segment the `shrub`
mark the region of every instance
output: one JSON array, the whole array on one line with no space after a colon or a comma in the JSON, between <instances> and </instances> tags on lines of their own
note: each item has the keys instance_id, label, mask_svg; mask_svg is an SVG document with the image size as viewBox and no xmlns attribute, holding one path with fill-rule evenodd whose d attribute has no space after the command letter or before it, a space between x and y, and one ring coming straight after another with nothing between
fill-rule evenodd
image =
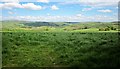
<instances>
[{"instance_id":1,"label":"shrub","mask_svg":"<svg viewBox=\"0 0 120 69\"><path fill-rule=\"evenodd\" d=\"M73 30L78 30L74 28L73 28Z\"/></svg>"},{"instance_id":2,"label":"shrub","mask_svg":"<svg viewBox=\"0 0 120 69\"><path fill-rule=\"evenodd\" d=\"M100 28L99 31L110 31L112 29L108 28Z\"/></svg>"},{"instance_id":3,"label":"shrub","mask_svg":"<svg viewBox=\"0 0 120 69\"><path fill-rule=\"evenodd\" d=\"M112 27L111 26L111 30L116 30L116 28Z\"/></svg>"},{"instance_id":4,"label":"shrub","mask_svg":"<svg viewBox=\"0 0 120 69\"><path fill-rule=\"evenodd\" d=\"M110 31L110 28L105 28L105 31Z\"/></svg>"},{"instance_id":5,"label":"shrub","mask_svg":"<svg viewBox=\"0 0 120 69\"><path fill-rule=\"evenodd\" d=\"M46 27L45 31L49 31L48 27L47 29Z\"/></svg>"},{"instance_id":6,"label":"shrub","mask_svg":"<svg viewBox=\"0 0 120 69\"><path fill-rule=\"evenodd\" d=\"M105 31L105 29L104 28L100 28L99 31Z\"/></svg>"},{"instance_id":7,"label":"shrub","mask_svg":"<svg viewBox=\"0 0 120 69\"><path fill-rule=\"evenodd\" d=\"M113 30L117 30L115 27Z\"/></svg>"},{"instance_id":8,"label":"shrub","mask_svg":"<svg viewBox=\"0 0 120 69\"><path fill-rule=\"evenodd\" d=\"M87 25L85 28L84 26L84 29L88 29Z\"/></svg>"},{"instance_id":9,"label":"shrub","mask_svg":"<svg viewBox=\"0 0 120 69\"><path fill-rule=\"evenodd\" d=\"M65 27L63 30L67 30Z\"/></svg>"}]
</instances>

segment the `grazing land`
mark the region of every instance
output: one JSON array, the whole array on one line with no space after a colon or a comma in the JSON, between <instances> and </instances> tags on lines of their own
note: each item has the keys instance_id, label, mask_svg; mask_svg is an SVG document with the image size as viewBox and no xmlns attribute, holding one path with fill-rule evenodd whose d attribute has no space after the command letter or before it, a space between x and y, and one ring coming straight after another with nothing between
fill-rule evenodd
<instances>
[{"instance_id":1,"label":"grazing land","mask_svg":"<svg viewBox=\"0 0 120 69\"><path fill-rule=\"evenodd\" d=\"M118 28L118 24L116 23L78 23L74 22L74 23L69 22L65 23L54 23L44 22L47 24L43 25L43 23L35 23L29 22L31 23L23 22L11 22L6 21L8 22L3 22L2 39L2 49L3 57L2 55L3 61L3 67L47 67L45 66L52 67L78 67L83 68L106 67L118 67L120 63L120 54L119 52L120 48Z\"/></svg>"}]
</instances>

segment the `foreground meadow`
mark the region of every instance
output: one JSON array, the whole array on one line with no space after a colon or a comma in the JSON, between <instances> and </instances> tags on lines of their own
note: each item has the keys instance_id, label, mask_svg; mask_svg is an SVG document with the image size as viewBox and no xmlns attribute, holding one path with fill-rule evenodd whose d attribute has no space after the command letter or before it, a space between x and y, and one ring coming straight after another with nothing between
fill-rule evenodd
<instances>
[{"instance_id":1,"label":"foreground meadow","mask_svg":"<svg viewBox=\"0 0 120 69\"><path fill-rule=\"evenodd\" d=\"M108 32L91 33L73 32L3 32L2 35L3 35L2 38L3 39L2 43L3 63L3 67L47 67L45 66L52 67L78 67L82 68L104 67L115 67L119 66L120 60L120 55L119 50L120 50L118 34L119 33L111 32L112 33Z\"/></svg>"}]
</instances>

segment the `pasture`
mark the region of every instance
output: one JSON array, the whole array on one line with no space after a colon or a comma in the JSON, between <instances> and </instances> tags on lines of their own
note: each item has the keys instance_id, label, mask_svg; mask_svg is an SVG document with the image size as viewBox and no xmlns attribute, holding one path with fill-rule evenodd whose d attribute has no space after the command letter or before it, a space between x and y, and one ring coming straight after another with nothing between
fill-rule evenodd
<instances>
[{"instance_id":1,"label":"pasture","mask_svg":"<svg viewBox=\"0 0 120 69\"><path fill-rule=\"evenodd\" d=\"M115 32L98 32L94 33L90 32L51 32L3 32L2 35L2 51L3 57L2 55L3 61L3 67L47 67L45 66L52 67L77 67L84 68L105 67L115 67L119 66L120 62L120 56L119 49L120 51L119 40L119 34Z\"/></svg>"}]
</instances>

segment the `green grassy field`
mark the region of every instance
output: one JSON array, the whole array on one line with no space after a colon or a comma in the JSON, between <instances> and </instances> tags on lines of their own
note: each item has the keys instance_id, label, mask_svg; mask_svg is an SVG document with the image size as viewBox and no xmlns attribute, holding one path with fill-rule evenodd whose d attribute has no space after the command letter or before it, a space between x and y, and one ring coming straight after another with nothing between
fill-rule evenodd
<instances>
[{"instance_id":1,"label":"green grassy field","mask_svg":"<svg viewBox=\"0 0 120 69\"><path fill-rule=\"evenodd\" d=\"M90 23L83 23L75 22L77 23L69 22L33 22L15 21L3 21L2 24L2 31L1 29L2 37L2 49L3 67L78 67L82 68L109 67L109 68L114 67L118 67L120 63L120 52L119 54L120 47L118 29L119 24L113 22L105 23L92 22Z\"/></svg>"},{"instance_id":2,"label":"green grassy field","mask_svg":"<svg viewBox=\"0 0 120 69\"><path fill-rule=\"evenodd\" d=\"M94 33L76 32L3 32L2 35L3 42L2 40L3 47L2 45L3 61L3 67L47 67L45 66L52 67L78 67L83 68L106 67L118 67L120 63L120 55L119 51L120 49L119 42L118 33L112 32L111 33L105 32Z\"/></svg>"}]
</instances>

